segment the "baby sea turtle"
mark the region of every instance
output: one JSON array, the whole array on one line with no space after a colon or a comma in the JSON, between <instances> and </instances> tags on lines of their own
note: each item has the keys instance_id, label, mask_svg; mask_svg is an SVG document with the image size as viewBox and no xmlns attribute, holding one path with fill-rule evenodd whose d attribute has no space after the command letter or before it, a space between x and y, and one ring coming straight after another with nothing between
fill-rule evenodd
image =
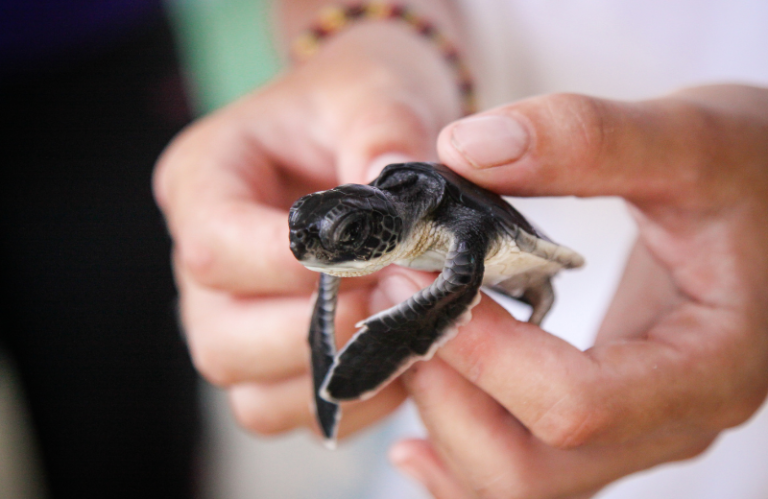
<instances>
[{"instance_id":1,"label":"baby sea turtle","mask_svg":"<svg viewBox=\"0 0 768 499\"><path fill-rule=\"evenodd\" d=\"M328 443L333 444L340 412L338 402L368 398L416 361L431 357L438 347L454 335L459 325L469 320L471 308L480 300L479 289L482 285L529 304L533 310L528 322L539 324L555 300L550 278L561 269L580 267L584 261L580 255L547 239L517 211L499 196L464 179L443 165L430 163L389 164L370 185L349 184L303 197L292 206L289 216L291 250L302 265L321 274L309 332L317 419ZM368 318L357 325L360 329L337 354L334 333L334 317L340 278L370 274L392 263L426 271L442 271L434 283L402 303Z\"/></svg>"}]
</instances>

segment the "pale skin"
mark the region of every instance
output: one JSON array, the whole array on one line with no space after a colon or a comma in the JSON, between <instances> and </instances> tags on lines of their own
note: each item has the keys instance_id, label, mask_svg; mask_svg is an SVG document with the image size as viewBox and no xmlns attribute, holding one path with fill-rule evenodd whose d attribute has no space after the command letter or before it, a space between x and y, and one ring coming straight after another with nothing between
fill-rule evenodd
<instances>
[{"instance_id":1,"label":"pale skin","mask_svg":"<svg viewBox=\"0 0 768 499\"><path fill-rule=\"evenodd\" d=\"M573 95L548 95L510 104L458 121L460 104L452 76L431 46L402 26L366 22L335 37L312 60L287 72L271 85L194 124L173 142L158 164L154 188L175 243L174 258L183 322L195 364L205 377L228 390L233 411L243 426L264 435L315 425L311 414L306 331L316 276L295 262L288 247L286 210L298 196L345 182L365 182L389 159L440 160L464 176L501 194L533 195L622 196L631 205L640 234L619 289L592 348L583 353L537 327L516 321L487 298L473 310L473 320L429 362L420 363L374 398L345 406L340 434L347 435L386 416L410 394L429 431L429 440L403 441L390 451L394 463L440 498L585 498L620 476L661 463L691 457L705 450L722 430L743 423L765 400L768 378L768 89L733 85L692 88L650 101L627 103ZM427 285L432 276L391 268L380 276L346 281L340 300L338 330L341 344L354 332L353 323ZM461 43L452 12L438 1L421 4ZM289 35L320 2L294 2L285 24ZM517 119L522 128L494 119L490 116ZM517 129L516 140L497 140Z\"/></svg>"}]
</instances>

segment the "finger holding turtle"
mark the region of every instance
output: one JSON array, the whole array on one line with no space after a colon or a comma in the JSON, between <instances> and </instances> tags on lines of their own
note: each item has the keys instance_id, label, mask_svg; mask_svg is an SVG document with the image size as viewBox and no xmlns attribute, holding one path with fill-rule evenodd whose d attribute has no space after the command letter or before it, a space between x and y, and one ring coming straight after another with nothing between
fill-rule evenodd
<instances>
[{"instance_id":1,"label":"finger holding turtle","mask_svg":"<svg viewBox=\"0 0 768 499\"><path fill-rule=\"evenodd\" d=\"M582 352L528 324L517 323L487 300L475 309L475 319L439 351L439 360L420 365L407 376L407 384L430 434L430 445L406 443L392 451L396 461L440 496L441 485L458 482L467 490L500 497L555 497L588 496L616 478L664 462L689 458L703 452L722 430L743 423L762 405L768 389L768 338L764 335L768 322L768 229L764 221L768 208L768 118L768 89L724 85L692 89L655 101L625 103L568 95L545 96L505 106L447 127L438 143L442 159L472 180L506 194L567 195L621 195L635 207L640 236L615 302L593 348ZM524 146L506 149L504 144L490 144L473 154L490 128L505 123L495 138L511 131L510 118L525 130ZM658 286L666 298L660 301L647 286ZM643 311L624 316L630 304Z\"/></svg>"}]
</instances>

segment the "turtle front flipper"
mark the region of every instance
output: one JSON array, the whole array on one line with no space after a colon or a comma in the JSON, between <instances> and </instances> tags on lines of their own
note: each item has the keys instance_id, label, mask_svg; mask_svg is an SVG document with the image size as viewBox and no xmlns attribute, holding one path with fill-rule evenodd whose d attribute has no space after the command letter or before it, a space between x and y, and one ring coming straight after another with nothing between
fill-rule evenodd
<instances>
[{"instance_id":1,"label":"turtle front flipper","mask_svg":"<svg viewBox=\"0 0 768 499\"><path fill-rule=\"evenodd\" d=\"M468 312L475 303L483 277L484 259L487 249L487 237L479 230L469 234L458 234L447 256L445 266L433 284L415 294L404 302L365 320L363 326L339 353L320 391L320 396L329 401L335 402L368 398L418 360L430 358L440 344L450 339L463 315Z\"/></svg>"},{"instance_id":2,"label":"turtle front flipper","mask_svg":"<svg viewBox=\"0 0 768 499\"><path fill-rule=\"evenodd\" d=\"M311 349L311 362L316 418L327 444L332 447L335 442L337 428L340 417L340 409L338 404L325 400L319 396L319 391L334 361L336 352L335 339L335 327L334 323L340 278L321 273L319 281L317 296L312 315L309 333L309 342Z\"/></svg>"}]
</instances>

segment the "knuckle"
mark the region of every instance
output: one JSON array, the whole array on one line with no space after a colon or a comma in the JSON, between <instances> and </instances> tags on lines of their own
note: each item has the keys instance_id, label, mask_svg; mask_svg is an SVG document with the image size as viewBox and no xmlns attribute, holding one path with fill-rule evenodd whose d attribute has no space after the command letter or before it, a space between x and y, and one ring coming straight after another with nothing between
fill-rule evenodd
<instances>
[{"instance_id":1,"label":"knuckle","mask_svg":"<svg viewBox=\"0 0 768 499\"><path fill-rule=\"evenodd\" d=\"M718 172L720 165L728 160L719 156L721 134L715 131L719 129L718 119L713 112L699 106L684 102L667 103L671 108L670 114L674 114L680 122L679 128L684 129L686 133L678 135L675 166L668 183L678 201L685 200L691 208L700 208L710 205L713 197L723 190L719 184Z\"/></svg>"},{"instance_id":2,"label":"knuckle","mask_svg":"<svg viewBox=\"0 0 768 499\"><path fill-rule=\"evenodd\" d=\"M766 400L765 393L762 389L757 393L753 393L734 404L731 420L726 427L732 427L740 425L750 419L760 408Z\"/></svg>"},{"instance_id":3,"label":"knuckle","mask_svg":"<svg viewBox=\"0 0 768 499\"><path fill-rule=\"evenodd\" d=\"M292 420L279 411L270 408L265 396L256 387L251 387L248 392L248 396L247 400L243 398L233 398L231 403L233 414L238 425L251 432L263 435L273 435L282 433L293 428Z\"/></svg>"},{"instance_id":4,"label":"knuckle","mask_svg":"<svg viewBox=\"0 0 768 499\"><path fill-rule=\"evenodd\" d=\"M203 283L207 283L211 278L212 271L215 266L213 252L210 243L201 238L195 238L188 237L184 238L180 238L177 243L177 260L179 265L185 269L194 280Z\"/></svg>"},{"instance_id":5,"label":"knuckle","mask_svg":"<svg viewBox=\"0 0 768 499\"><path fill-rule=\"evenodd\" d=\"M490 475L486 473L475 477L471 480L473 496L482 499L533 499L551 497L546 482L538 477L534 470L528 469L518 469L515 473L508 470L502 470Z\"/></svg>"},{"instance_id":6,"label":"knuckle","mask_svg":"<svg viewBox=\"0 0 768 499\"><path fill-rule=\"evenodd\" d=\"M240 294L250 294L279 286L290 287L314 281L314 274L303 269L298 278L294 276L295 268L277 268L274 263L289 263L301 267L293 258L287 260L287 244L283 246L274 242L288 240L288 224L276 219L260 217L251 203L236 200L206 206L197 213L193 222L187 222L187 226L175 236L176 263L198 284L210 289ZM285 277L279 282L278 277Z\"/></svg>"},{"instance_id":7,"label":"knuckle","mask_svg":"<svg viewBox=\"0 0 768 499\"><path fill-rule=\"evenodd\" d=\"M674 457L674 460L689 460L700 456L705 453L707 449L711 446L717 435L704 437L692 443L684 449L681 453Z\"/></svg>"},{"instance_id":8,"label":"knuckle","mask_svg":"<svg viewBox=\"0 0 768 499\"><path fill-rule=\"evenodd\" d=\"M750 419L764 404L768 393L768 378L765 374L768 363L768 344L757 335L764 335L764 330L755 327L751 320L740 314L734 312L723 316L715 322L710 322L720 330L719 337L697 355L692 354L685 359L693 368L699 370L701 378L711 380L699 394L707 410L701 410L695 415L700 419L704 419L704 428L714 432L740 425ZM707 358L707 371L702 372L701 357Z\"/></svg>"},{"instance_id":9,"label":"knuckle","mask_svg":"<svg viewBox=\"0 0 768 499\"><path fill-rule=\"evenodd\" d=\"M611 127L610 112L607 101L579 94L562 93L544 97L548 100L547 105L554 122L559 124L560 132L565 134L568 139L571 150L571 159L587 167L593 167L597 165L598 161L607 145ZM562 146L561 142L558 146Z\"/></svg>"},{"instance_id":10,"label":"knuckle","mask_svg":"<svg viewBox=\"0 0 768 499\"><path fill-rule=\"evenodd\" d=\"M362 146L364 150L359 152L369 157L374 157L384 153L395 151L411 154L424 153L426 147L435 140L433 127L428 126L426 119L417 112L408 102L389 102L371 105L352 120L350 128L350 133L363 135L368 138Z\"/></svg>"},{"instance_id":11,"label":"knuckle","mask_svg":"<svg viewBox=\"0 0 768 499\"><path fill-rule=\"evenodd\" d=\"M183 152L186 148L189 141L190 130L194 128L194 125L190 125L180 132L176 136L162 153L156 162L152 177L152 184L153 194L158 204L163 211L167 211L169 198L174 182L178 176L178 171L183 162Z\"/></svg>"},{"instance_id":12,"label":"knuckle","mask_svg":"<svg viewBox=\"0 0 768 499\"><path fill-rule=\"evenodd\" d=\"M514 483L504 482L491 485L478 485L473 490L475 496L480 499L530 499L536 497L535 492L532 487L525 482L520 482Z\"/></svg>"},{"instance_id":13,"label":"knuckle","mask_svg":"<svg viewBox=\"0 0 768 499\"><path fill-rule=\"evenodd\" d=\"M268 411L260 411L236 409L234 412L236 420L239 426L251 432L263 435L271 435L278 434L287 430L283 422L278 418L273 417Z\"/></svg>"},{"instance_id":14,"label":"knuckle","mask_svg":"<svg viewBox=\"0 0 768 499\"><path fill-rule=\"evenodd\" d=\"M198 341L190 342L190 354L194 365L198 372L208 381L216 386L225 387L230 386L238 382L242 381L241 377L232 366L230 361L231 357L224 349L217 345L217 342L212 342L198 339ZM195 336L200 339L200 334Z\"/></svg>"},{"instance_id":15,"label":"knuckle","mask_svg":"<svg viewBox=\"0 0 768 499\"><path fill-rule=\"evenodd\" d=\"M152 191L155 201L163 212L167 212L170 187L170 153L165 152L157 162L152 175Z\"/></svg>"},{"instance_id":16,"label":"knuckle","mask_svg":"<svg viewBox=\"0 0 768 499\"><path fill-rule=\"evenodd\" d=\"M234 268L231 251L233 244L242 230L240 226L241 214L241 207L234 202L215 206L209 206L205 213L198 216L194 225L176 235L175 239L176 245L175 251L177 264L183 268L195 282L213 288L226 288L232 277L238 273L238 269Z\"/></svg>"},{"instance_id":17,"label":"knuckle","mask_svg":"<svg viewBox=\"0 0 768 499\"><path fill-rule=\"evenodd\" d=\"M766 392L762 382L759 387L754 386L754 383L746 382L742 386L734 389L741 392L739 396L735 397L724 394L719 397L720 403L718 408L714 412L707 426L711 429L717 431L738 426L749 420L760 408L764 403L766 399Z\"/></svg>"},{"instance_id":18,"label":"knuckle","mask_svg":"<svg viewBox=\"0 0 768 499\"><path fill-rule=\"evenodd\" d=\"M190 226L176 237L178 261L194 280L204 285L217 287L230 269L227 258L227 249L231 244L232 239L236 238L241 229L239 225L241 214L237 203L225 203L207 207L204 213L200 213L196 216L194 226Z\"/></svg>"},{"instance_id":19,"label":"knuckle","mask_svg":"<svg viewBox=\"0 0 768 499\"><path fill-rule=\"evenodd\" d=\"M551 447L559 449L571 449L583 446L595 440L597 436L605 430L610 416L606 410L585 394L567 395L541 417L531 429L538 438Z\"/></svg>"}]
</instances>

